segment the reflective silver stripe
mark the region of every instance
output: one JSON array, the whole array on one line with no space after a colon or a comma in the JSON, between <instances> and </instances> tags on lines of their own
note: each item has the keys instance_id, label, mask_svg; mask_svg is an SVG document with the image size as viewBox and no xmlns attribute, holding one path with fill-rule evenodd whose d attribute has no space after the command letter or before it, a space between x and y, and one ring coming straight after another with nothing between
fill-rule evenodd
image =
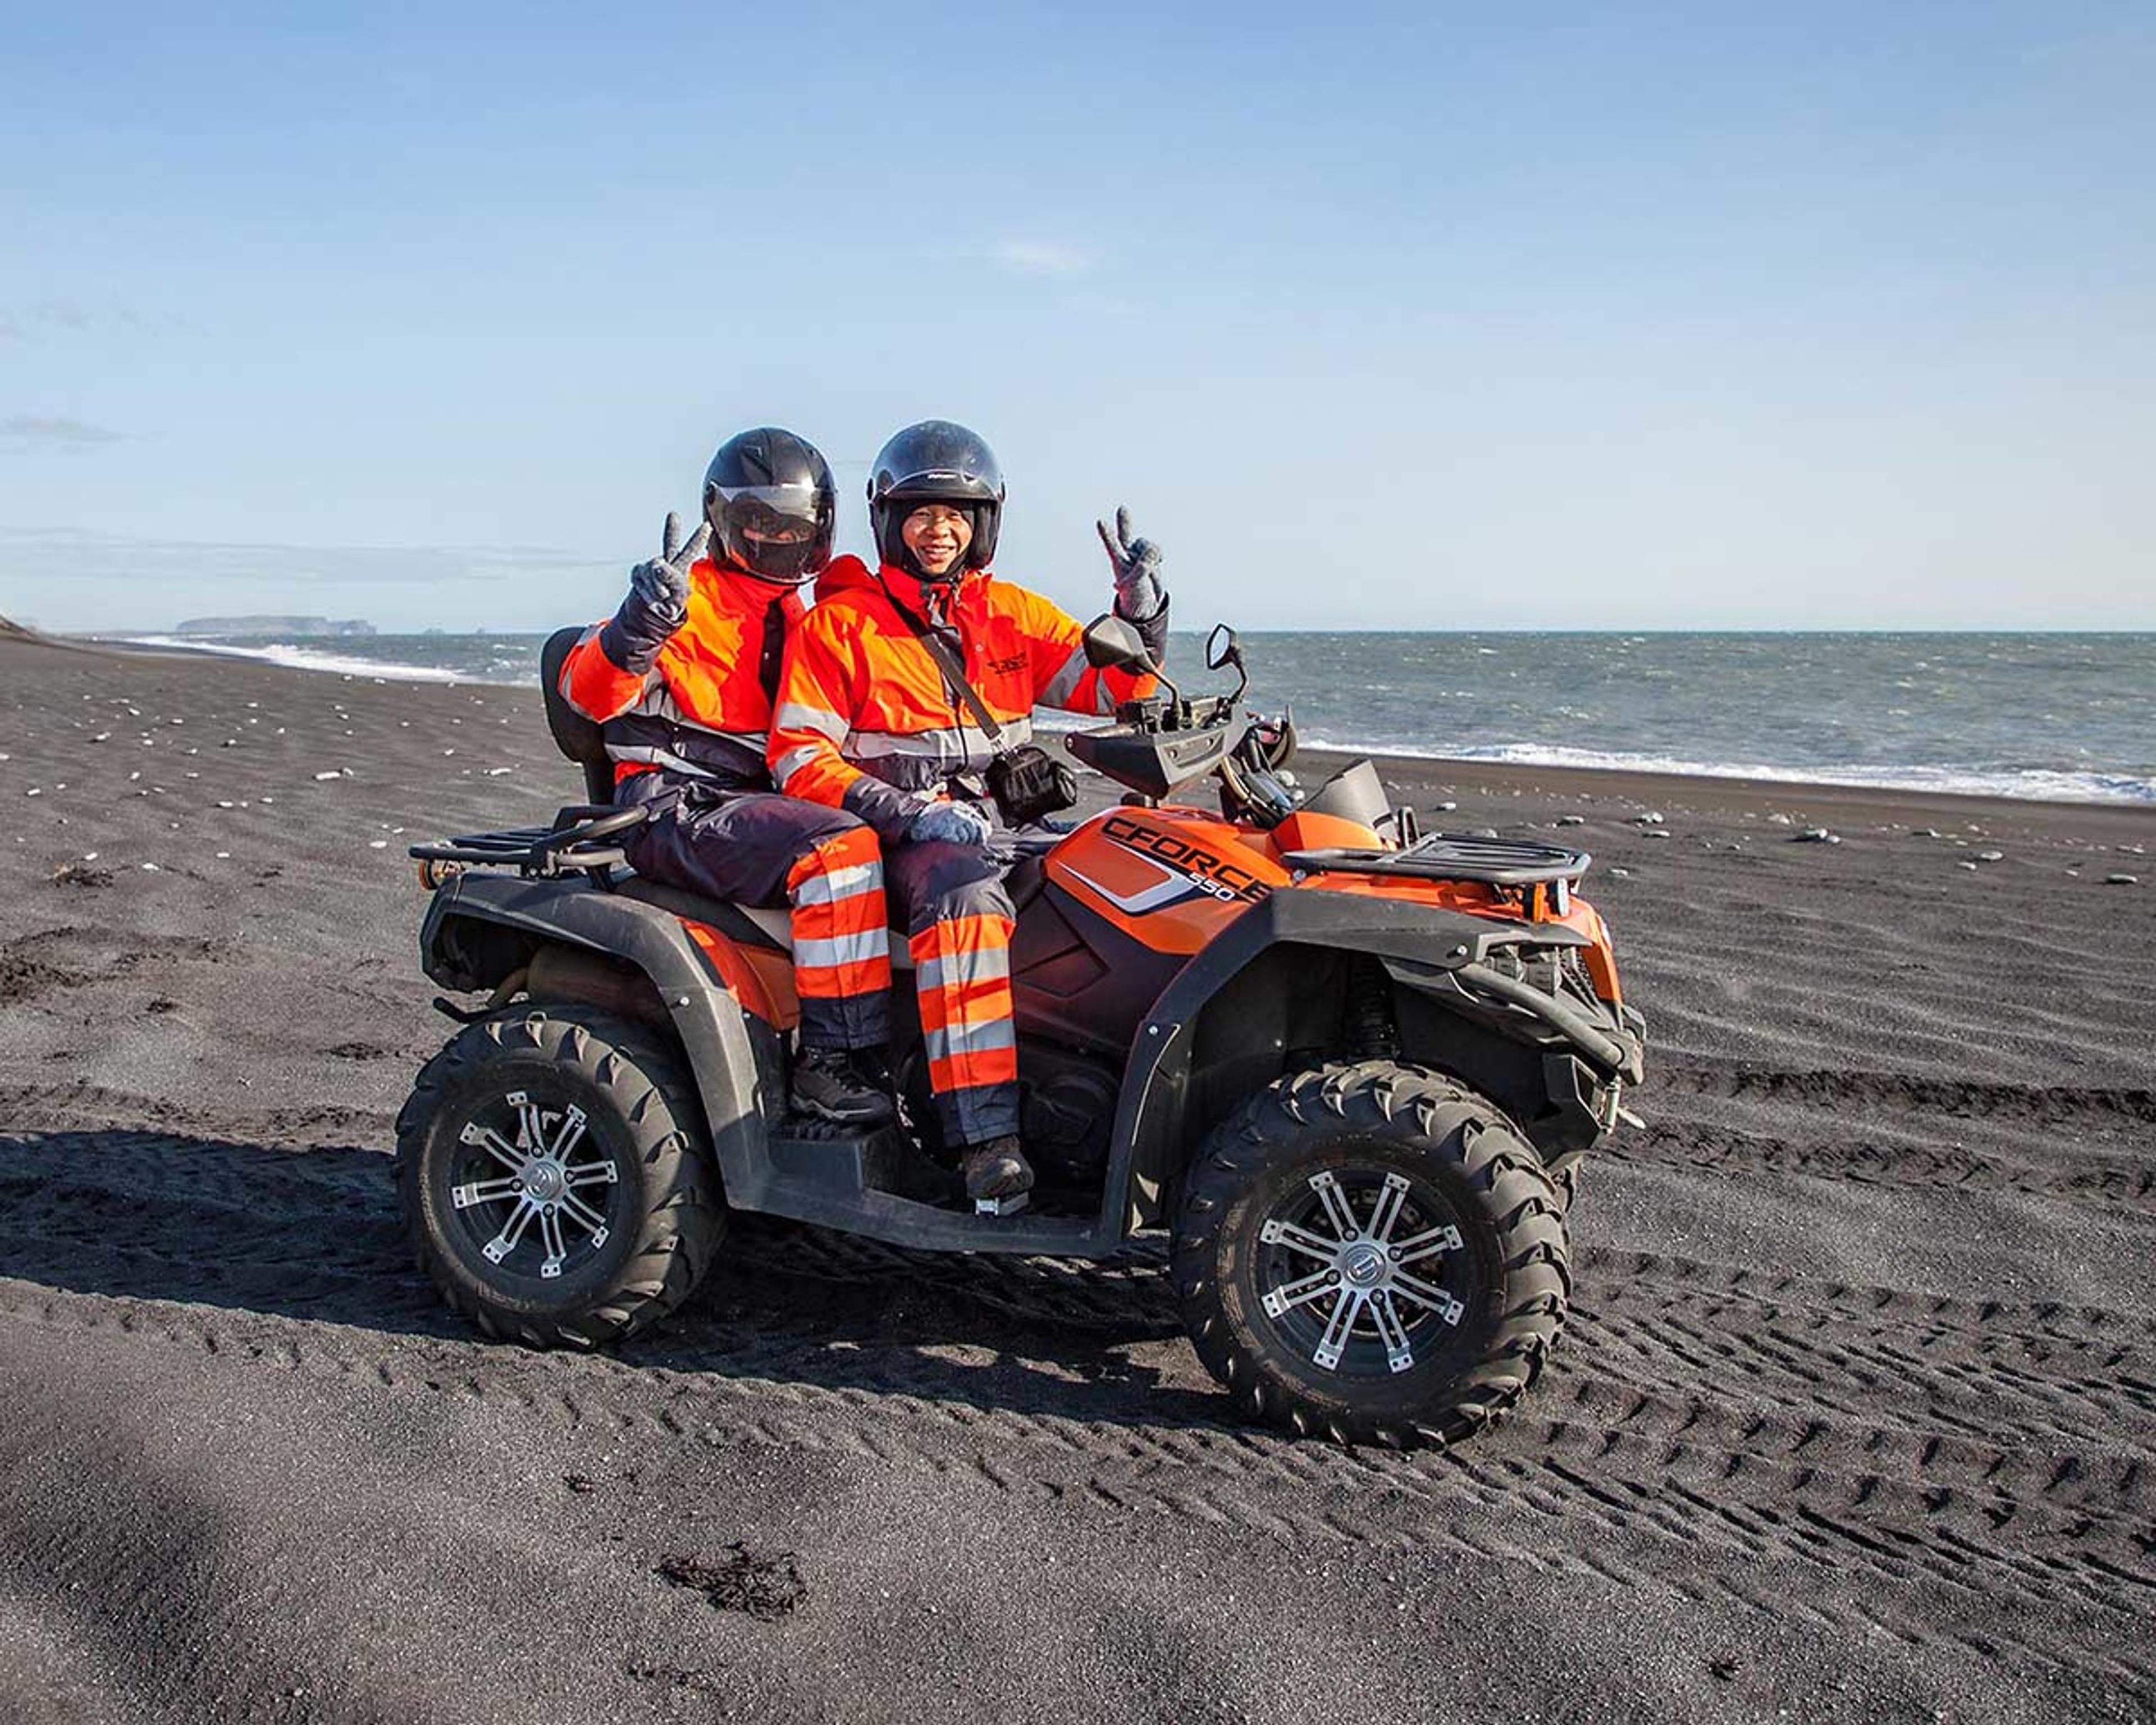
<instances>
[{"instance_id":1,"label":"reflective silver stripe","mask_svg":"<svg viewBox=\"0 0 2156 1725\"><path fill-rule=\"evenodd\" d=\"M701 778L716 776L709 768L688 761L667 750L655 747L629 745L608 745L607 752L610 758L618 762L643 762L670 769L689 776Z\"/></svg>"},{"instance_id":2,"label":"reflective silver stripe","mask_svg":"<svg viewBox=\"0 0 2156 1725\"><path fill-rule=\"evenodd\" d=\"M921 990L939 989L952 986L962 986L1010 976L1009 952L1007 947L971 952L963 952L916 961L916 987Z\"/></svg>"},{"instance_id":3,"label":"reflective silver stripe","mask_svg":"<svg viewBox=\"0 0 2156 1725\"><path fill-rule=\"evenodd\" d=\"M889 957L888 929L877 927L830 937L796 940L793 952L797 967L829 968L849 963L859 963Z\"/></svg>"},{"instance_id":4,"label":"reflective silver stripe","mask_svg":"<svg viewBox=\"0 0 2156 1725\"><path fill-rule=\"evenodd\" d=\"M767 732L729 732L704 723L683 710L664 680L654 677L635 706L627 711L640 716L660 718L681 729L701 736L718 737L762 753L767 747Z\"/></svg>"},{"instance_id":5,"label":"reflective silver stripe","mask_svg":"<svg viewBox=\"0 0 2156 1725\"><path fill-rule=\"evenodd\" d=\"M994 1019L977 1024L963 1024L944 1029L929 1029L925 1032L926 1046L931 1060L948 1059L957 1054L976 1054L1015 1046L1014 1020L1004 1014Z\"/></svg>"},{"instance_id":6,"label":"reflective silver stripe","mask_svg":"<svg viewBox=\"0 0 2156 1725\"><path fill-rule=\"evenodd\" d=\"M843 742L850 728L844 721L827 711L799 702L788 701L781 703L773 716L773 728L781 730L805 729L814 730L835 742Z\"/></svg>"},{"instance_id":7,"label":"reflective silver stripe","mask_svg":"<svg viewBox=\"0 0 2156 1725\"><path fill-rule=\"evenodd\" d=\"M783 788L794 774L822 756L824 752L819 745L810 744L798 747L787 752L773 764L772 770L774 781Z\"/></svg>"},{"instance_id":8,"label":"reflective silver stripe","mask_svg":"<svg viewBox=\"0 0 2156 1725\"><path fill-rule=\"evenodd\" d=\"M1082 644L1073 649L1069 657L1040 692L1040 704L1061 707L1066 706L1086 673L1091 668Z\"/></svg>"},{"instance_id":9,"label":"reflective silver stripe","mask_svg":"<svg viewBox=\"0 0 2156 1725\"><path fill-rule=\"evenodd\" d=\"M847 740L844 752L850 759L862 761L896 757L929 761L949 772L983 768L993 759L994 752L985 732L970 726L906 733L855 730ZM1033 733L1030 716L1023 716L999 726L1006 745L1014 747L1029 741Z\"/></svg>"},{"instance_id":10,"label":"reflective silver stripe","mask_svg":"<svg viewBox=\"0 0 2156 1725\"><path fill-rule=\"evenodd\" d=\"M793 901L798 906L827 904L840 900L882 891L883 875L880 863L871 862L842 868L805 878L794 891Z\"/></svg>"}]
</instances>

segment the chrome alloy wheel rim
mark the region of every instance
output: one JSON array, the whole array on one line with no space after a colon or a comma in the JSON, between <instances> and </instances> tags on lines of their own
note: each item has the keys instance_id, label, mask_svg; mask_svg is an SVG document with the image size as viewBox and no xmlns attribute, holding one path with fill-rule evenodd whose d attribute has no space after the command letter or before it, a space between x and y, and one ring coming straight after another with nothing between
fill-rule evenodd
<instances>
[{"instance_id":1,"label":"chrome alloy wheel rim","mask_svg":"<svg viewBox=\"0 0 2156 1725\"><path fill-rule=\"evenodd\" d=\"M463 1158L449 1195L487 1263L548 1281L559 1279L573 1255L597 1253L611 1236L620 1172L613 1158L588 1140L588 1116L577 1106L547 1107L524 1091L510 1091L496 1103L480 1104L462 1127L458 1142L470 1154Z\"/></svg>"},{"instance_id":2,"label":"chrome alloy wheel rim","mask_svg":"<svg viewBox=\"0 0 2156 1725\"><path fill-rule=\"evenodd\" d=\"M1391 1373L1407 1371L1416 1363L1416 1350L1457 1329L1466 1311L1463 1301L1444 1285L1448 1255L1462 1252L1465 1242L1457 1227L1443 1218L1442 1206L1398 1172L1347 1185L1333 1170L1320 1170L1292 1191L1260 1228L1260 1240L1274 1250L1260 1266L1260 1305L1291 1345L1323 1371L1336 1372L1352 1353L1382 1358Z\"/></svg>"}]
</instances>

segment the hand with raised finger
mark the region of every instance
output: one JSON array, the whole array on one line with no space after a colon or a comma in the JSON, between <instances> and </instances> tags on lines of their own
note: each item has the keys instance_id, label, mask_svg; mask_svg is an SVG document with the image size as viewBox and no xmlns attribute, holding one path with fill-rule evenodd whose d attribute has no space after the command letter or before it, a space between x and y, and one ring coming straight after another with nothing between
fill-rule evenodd
<instances>
[{"instance_id":1,"label":"hand with raised finger","mask_svg":"<svg viewBox=\"0 0 2156 1725\"><path fill-rule=\"evenodd\" d=\"M665 518L661 556L636 565L630 572L629 590L611 624L614 640L607 650L629 669L646 670L659 649L686 620L691 567L704 555L711 536L708 524L701 522L685 543L679 515L670 511Z\"/></svg>"},{"instance_id":2,"label":"hand with raised finger","mask_svg":"<svg viewBox=\"0 0 2156 1725\"><path fill-rule=\"evenodd\" d=\"M1115 612L1132 624L1149 621L1159 613L1165 602L1165 592L1158 576L1163 557L1158 547L1147 539L1133 536L1128 508L1118 506L1113 531L1105 522L1096 521L1096 528L1111 561L1116 590Z\"/></svg>"}]
</instances>

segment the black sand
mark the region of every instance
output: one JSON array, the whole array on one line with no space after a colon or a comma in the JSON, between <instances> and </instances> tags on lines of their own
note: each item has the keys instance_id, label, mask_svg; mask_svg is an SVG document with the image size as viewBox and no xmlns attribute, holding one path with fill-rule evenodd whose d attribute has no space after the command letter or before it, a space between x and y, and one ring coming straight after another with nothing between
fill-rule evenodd
<instances>
[{"instance_id":1,"label":"black sand","mask_svg":"<svg viewBox=\"0 0 2156 1725\"><path fill-rule=\"evenodd\" d=\"M1540 832L1570 815L1656 1040L1643 1115L1591 1163L1576 1220L1574 1314L1550 1373L1513 1420L1455 1455L1352 1453L1237 1427L1183 1339L1152 1249L1112 1266L922 1259L752 1221L680 1322L611 1358L545 1356L481 1343L440 1309L406 1259L387 1176L391 1121L416 1068L447 1035L416 967L413 837L535 820L578 793L521 692L343 680L182 655L99 655L10 638L0 654L0 1716L26 1720L1322 1719L2146 1719L2156 1707L2156 889L2155 813L1394 762L1386 775L1450 827Z\"/></svg>"}]
</instances>

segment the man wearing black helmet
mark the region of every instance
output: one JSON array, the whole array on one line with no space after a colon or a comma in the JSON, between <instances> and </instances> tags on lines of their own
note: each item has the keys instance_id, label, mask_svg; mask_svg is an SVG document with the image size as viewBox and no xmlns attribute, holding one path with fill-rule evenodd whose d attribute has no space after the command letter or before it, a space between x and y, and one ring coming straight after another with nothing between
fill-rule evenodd
<instances>
[{"instance_id":1,"label":"man wearing black helmet","mask_svg":"<svg viewBox=\"0 0 2156 1725\"><path fill-rule=\"evenodd\" d=\"M896 433L875 459L868 488L880 567L872 572L851 557L834 562L789 646L769 746L773 780L788 794L858 816L882 839L893 915L907 927L931 1081L946 1143L961 1149L968 1193L977 1199L1005 1199L1029 1189L1034 1176L1021 1147L1009 951L1014 911L999 862L986 850L993 829L979 786L998 750L965 696L947 677L928 639L938 637L1009 749L1025 743L1037 704L1100 715L1152 688L1151 677L1094 669L1086 660L1079 624L1049 600L990 574L1006 487L993 454L976 434L948 422L927 421ZM1116 574L1116 611L1136 625L1158 662L1165 651L1168 610L1155 547L1131 536L1128 511L1118 511L1116 530L1099 529Z\"/></svg>"},{"instance_id":2,"label":"man wearing black helmet","mask_svg":"<svg viewBox=\"0 0 2156 1725\"><path fill-rule=\"evenodd\" d=\"M799 588L825 568L833 547L836 496L829 465L814 448L787 430L762 428L741 434L720 447L705 475L703 522L685 544L676 516L667 516L661 556L632 570L629 593L611 619L588 630L562 665L560 691L573 706L602 725L605 747L616 764L615 801L648 808L649 819L624 836L628 859L644 876L718 898L790 907L802 1047L792 1084L797 1108L854 1125L888 1122L895 1111L876 1051L888 1040L889 956L880 850L875 830L855 815L775 793L767 765L767 737L787 638L804 610Z\"/></svg>"}]
</instances>

